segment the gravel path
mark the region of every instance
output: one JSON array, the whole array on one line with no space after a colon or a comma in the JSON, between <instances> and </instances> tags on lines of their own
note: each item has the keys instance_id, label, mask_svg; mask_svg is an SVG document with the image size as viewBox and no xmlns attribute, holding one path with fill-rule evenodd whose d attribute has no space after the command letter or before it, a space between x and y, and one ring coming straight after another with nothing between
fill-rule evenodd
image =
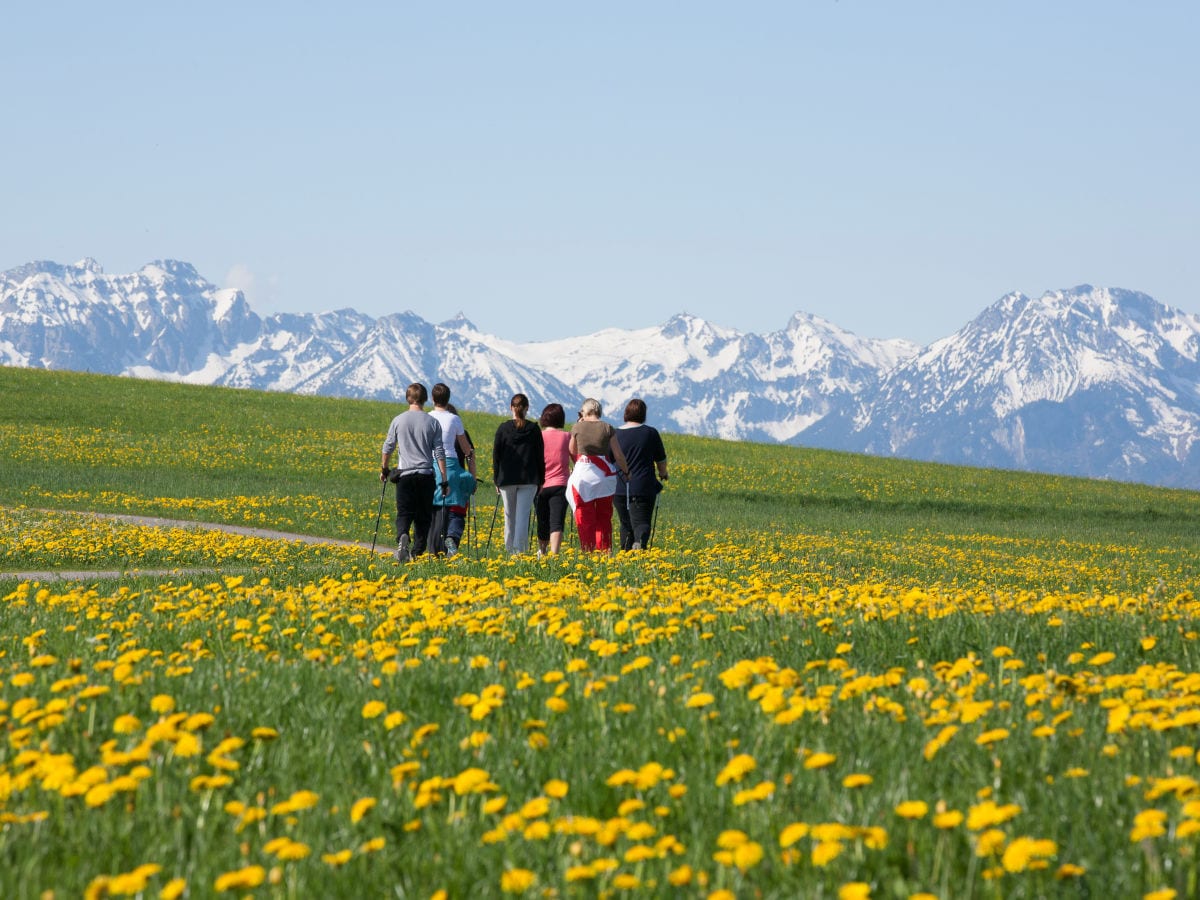
<instances>
[{"instance_id":1,"label":"gravel path","mask_svg":"<svg viewBox=\"0 0 1200 900\"><path fill-rule=\"evenodd\" d=\"M351 541L219 523L211 523L122 514L60 510L46 510L50 512L89 516L127 524L152 527L210 530L273 540L301 541L305 543L355 547L370 550L370 542ZM14 579L19 582L84 582L133 576L174 577L225 572L227 568L208 567L203 568L145 569L133 568L118 570L55 570L20 572L0 572L0 582ZM392 556L391 539L376 544L376 551L382 556Z\"/></svg>"}]
</instances>

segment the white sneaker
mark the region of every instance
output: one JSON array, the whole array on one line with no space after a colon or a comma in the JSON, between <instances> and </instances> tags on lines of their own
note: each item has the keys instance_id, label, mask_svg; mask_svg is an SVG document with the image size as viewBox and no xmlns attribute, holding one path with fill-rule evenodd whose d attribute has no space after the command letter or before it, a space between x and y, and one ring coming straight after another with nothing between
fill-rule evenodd
<instances>
[{"instance_id":1,"label":"white sneaker","mask_svg":"<svg viewBox=\"0 0 1200 900\"><path fill-rule=\"evenodd\" d=\"M447 536L444 541L445 549L445 555L448 557L452 557L456 555L458 551L456 540L452 537Z\"/></svg>"}]
</instances>

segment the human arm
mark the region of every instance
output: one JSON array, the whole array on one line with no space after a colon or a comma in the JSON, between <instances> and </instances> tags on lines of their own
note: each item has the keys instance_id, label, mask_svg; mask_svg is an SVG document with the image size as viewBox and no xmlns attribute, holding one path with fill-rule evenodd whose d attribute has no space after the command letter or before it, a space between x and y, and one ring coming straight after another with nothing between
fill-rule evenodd
<instances>
[{"instance_id":1,"label":"human arm","mask_svg":"<svg viewBox=\"0 0 1200 900\"><path fill-rule=\"evenodd\" d=\"M392 454L396 447L398 441L395 431L395 422L390 425L382 447L381 458L381 471L380 480L385 482L390 473L389 464Z\"/></svg>"},{"instance_id":2,"label":"human arm","mask_svg":"<svg viewBox=\"0 0 1200 900\"><path fill-rule=\"evenodd\" d=\"M501 469L500 463L504 442L504 428L507 423L503 423L497 429L494 439L493 446L492 467L493 483L498 496L500 492Z\"/></svg>"},{"instance_id":3,"label":"human arm","mask_svg":"<svg viewBox=\"0 0 1200 900\"><path fill-rule=\"evenodd\" d=\"M630 473L628 464L615 431L610 440L610 449L613 457L624 476L628 479Z\"/></svg>"},{"instance_id":4,"label":"human arm","mask_svg":"<svg viewBox=\"0 0 1200 900\"><path fill-rule=\"evenodd\" d=\"M545 448L544 437L540 429L535 424L536 444L535 460L534 460L537 473L537 482L538 490L540 491L545 481L546 466L545 459Z\"/></svg>"},{"instance_id":5,"label":"human arm","mask_svg":"<svg viewBox=\"0 0 1200 900\"><path fill-rule=\"evenodd\" d=\"M456 439L457 445L462 452L469 471L472 477L476 477L476 467L474 449L466 437L465 433L460 432Z\"/></svg>"}]
</instances>

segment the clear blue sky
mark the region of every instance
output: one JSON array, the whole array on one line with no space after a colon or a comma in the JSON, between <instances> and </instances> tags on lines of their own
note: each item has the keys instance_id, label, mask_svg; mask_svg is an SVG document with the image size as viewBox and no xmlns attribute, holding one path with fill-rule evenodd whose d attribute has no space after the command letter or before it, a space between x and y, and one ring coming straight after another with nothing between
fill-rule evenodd
<instances>
[{"instance_id":1,"label":"clear blue sky","mask_svg":"<svg viewBox=\"0 0 1200 900\"><path fill-rule=\"evenodd\" d=\"M0 270L38 259L97 258L108 272L130 272L159 257L187 260L218 285L243 287L259 313L352 307L376 316L408 309L436 322L462 311L483 329L512 339L565 337L611 326L643 328L683 310L742 330L775 331L797 310L812 311L860 335L930 341L951 333L1010 289L1033 294L1083 283L1143 290L1167 304L1200 314L1200 4L1193 2L833 2L497 3L47 2L7 8L0 65Z\"/></svg>"}]
</instances>

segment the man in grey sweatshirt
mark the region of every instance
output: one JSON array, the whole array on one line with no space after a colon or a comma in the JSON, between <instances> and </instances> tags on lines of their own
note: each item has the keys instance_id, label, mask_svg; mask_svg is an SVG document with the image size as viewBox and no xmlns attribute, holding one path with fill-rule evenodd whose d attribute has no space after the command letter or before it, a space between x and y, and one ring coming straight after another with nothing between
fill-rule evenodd
<instances>
[{"instance_id":1,"label":"man in grey sweatshirt","mask_svg":"<svg viewBox=\"0 0 1200 900\"><path fill-rule=\"evenodd\" d=\"M421 383L413 383L405 390L408 410L392 419L382 449L381 482L390 478L396 483L396 500L397 562L407 562L426 552L429 527L432 521L435 484L434 464L440 473L440 489L445 494L449 488L440 423L422 409L429 395ZM392 452L397 452L397 467L393 470L388 467ZM410 525L416 528L411 540L409 534Z\"/></svg>"}]
</instances>

